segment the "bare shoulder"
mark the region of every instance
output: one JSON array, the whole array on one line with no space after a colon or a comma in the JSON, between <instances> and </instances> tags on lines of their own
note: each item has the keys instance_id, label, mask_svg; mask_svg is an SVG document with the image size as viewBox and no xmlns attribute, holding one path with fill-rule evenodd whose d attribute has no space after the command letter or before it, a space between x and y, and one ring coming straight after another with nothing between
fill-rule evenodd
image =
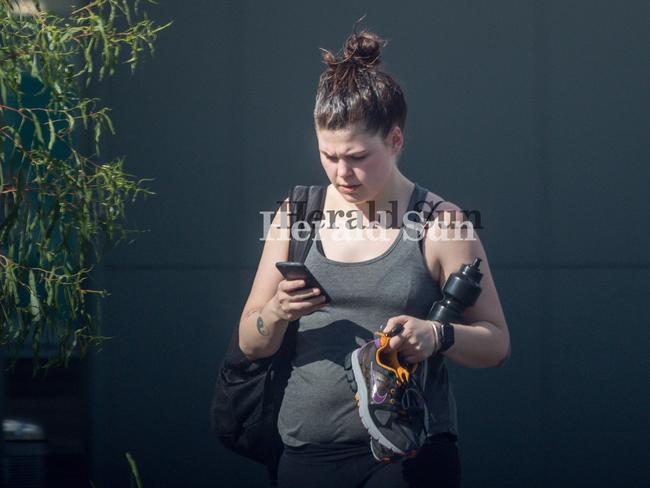
<instances>
[{"instance_id":1,"label":"bare shoulder","mask_svg":"<svg viewBox=\"0 0 650 488\"><path fill-rule=\"evenodd\" d=\"M426 202L423 208L426 216L428 212L434 211L430 218L432 220L437 216L442 216L447 213L454 218L462 218L462 211L460 207L453 202L447 200L442 196L433 192L429 191L426 197Z\"/></svg>"},{"instance_id":2,"label":"bare shoulder","mask_svg":"<svg viewBox=\"0 0 650 488\"><path fill-rule=\"evenodd\" d=\"M442 268L442 263L445 255L449 254L450 238L454 231L454 226L459 225L464 221L462 210L456 203L446 200L441 195L428 191L426 198L426 203L423 207L424 214L428 219L423 235L423 241L422 249L427 267L433 279L438 282L443 281L444 270ZM450 245L454 248L454 243Z\"/></svg>"},{"instance_id":3,"label":"bare shoulder","mask_svg":"<svg viewBox=\"0 0 650 488\"><path fill-rule=\"evenodd\" d=\"M481 283L482 291L475 305L465 311L464 317L468 324L479 321L488 321L507 333L508 328L493 279L488 258L482 243L470 220L454 202L442 201L435 209L435 215L431 217L434 222L426 229L425 240L423 247L426 263L433 277L442 288L452 272L456 272L462 265L470 263L476 258L481 258L481 269L483 276ZM432 201L434 205L444 199L430 191L427 196L427 202Z\"/></svg>"}]
</instances>

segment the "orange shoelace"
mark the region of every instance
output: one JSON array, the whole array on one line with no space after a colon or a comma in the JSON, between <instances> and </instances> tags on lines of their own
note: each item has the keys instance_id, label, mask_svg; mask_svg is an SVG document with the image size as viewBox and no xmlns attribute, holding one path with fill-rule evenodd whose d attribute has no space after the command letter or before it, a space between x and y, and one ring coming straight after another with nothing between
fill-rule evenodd
<instances>
[{"instance_id":1,"label":"orange shoelace","mask_svg":"<svg viewBox=\"0 0 650 488\"><path fill-rule=\"evenodd\" d=\"M404 384L408 383L410 376L417 368L418 364L416 363L409 368L402 365L399 360L397 351L388 349L390 338L391 337L384 332L379 331L374 333L376 335L380 337L381 344L376 353L376 362L381 366L396 374L398 384Z\"/></svg>"}]
</instances>

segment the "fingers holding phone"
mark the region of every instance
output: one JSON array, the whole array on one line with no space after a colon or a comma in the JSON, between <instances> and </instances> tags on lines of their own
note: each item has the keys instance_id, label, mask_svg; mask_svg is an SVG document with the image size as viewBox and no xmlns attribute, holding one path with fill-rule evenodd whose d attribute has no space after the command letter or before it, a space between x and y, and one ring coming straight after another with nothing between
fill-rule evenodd
<instances>
[{"instance_id":1,"label":"fingers holding phone","mask_svg":"<svg viewBox=\"0 0 650 488\"><path fill-rule=\"evenodd\" d=\"M309 314L327 305L326 298L318 288L305 288L306 282L302 279L288 280L286 279L279 282L275 297L275 301L277 306L277 313L285 320L292 321Z\"/></svg>"},{"instance_id":2,"label":"fingers holding phone","mask_svg":"<svg viewBox=\"0 0 650 488\"><path fill-rule=\"evenodd\" d=\"M277 302L281 307L281 311L285 314L287 320L295 320L316 310L324 307L331 299L328 293L313 275L303 262L296 262L282 261L276 263L276 266L285 279L278 284Z\"/></svg>"}]
</instances>

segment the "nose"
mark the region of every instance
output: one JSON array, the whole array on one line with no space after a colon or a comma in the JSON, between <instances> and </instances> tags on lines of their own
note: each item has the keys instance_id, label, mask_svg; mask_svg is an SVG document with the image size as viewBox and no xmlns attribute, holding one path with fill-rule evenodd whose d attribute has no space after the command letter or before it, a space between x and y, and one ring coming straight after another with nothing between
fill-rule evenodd
<instances>
[{"instance_id":1,"label":"nose","mask_svg":"<svg viewBox=\"0 0 650 488\"><path fill-rule=\"evenodd\" d=\"M351 170L351 166L346 163L344 159L340 158L337 164L337 174L339 178L344 179L348 177L352 172Z\"/></svg>"}]
</instances>

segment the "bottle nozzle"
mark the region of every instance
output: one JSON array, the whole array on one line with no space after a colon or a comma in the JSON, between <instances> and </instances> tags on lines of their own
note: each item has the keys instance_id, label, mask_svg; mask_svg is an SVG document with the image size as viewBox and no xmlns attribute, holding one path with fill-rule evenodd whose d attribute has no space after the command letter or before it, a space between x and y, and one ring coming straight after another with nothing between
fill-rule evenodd
<instances>
[{"instance_id":1,"label":"bottle nozzle","mask_svg":"<svg viewBox=\"0 0 650 488\"><path fill-rule=\"evenodd\" d=\"M479 269L480 264L483 260L479 257L475 257L472 263L468 265L468 264L464 265L461 272L465 275L476 281L478 284L483 276Z\"/></svg>"}]
</instances>

